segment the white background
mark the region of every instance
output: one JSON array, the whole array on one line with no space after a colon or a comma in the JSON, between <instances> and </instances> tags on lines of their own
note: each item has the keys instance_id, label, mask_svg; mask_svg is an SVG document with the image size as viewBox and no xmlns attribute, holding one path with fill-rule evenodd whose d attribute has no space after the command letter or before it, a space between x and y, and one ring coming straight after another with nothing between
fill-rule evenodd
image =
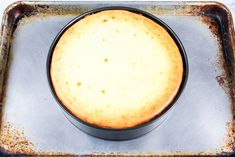
<instances>
[{"instance_id":1,"label":"white background","mask_svg":"<svg viewBox=\"0 0 235 157\"><path fill-rule=\"evenodd\" d=\"M232 12L234 21L235 21L235 0L217 0L217 1L225 4L230 10ZM20 1L18 0L0 0L0 19L2 19L2 16L5 9L8 5L16 1ZM40 0L43 1L57 1L55 0ZM75 1L73 0L62 0L65 1ZM180 1L178 0L169 0L172 1ZM163 1L170 1L168 0L160 0ZM191 1L189 0L182 0L185 1ZM92 1L96 1L98 0L94 0ZM35 0L30 0L33 1ZM126 0L121 0L124 1ZM115 0L117 1L119 0Z\"/></svg>"}]
</instances>

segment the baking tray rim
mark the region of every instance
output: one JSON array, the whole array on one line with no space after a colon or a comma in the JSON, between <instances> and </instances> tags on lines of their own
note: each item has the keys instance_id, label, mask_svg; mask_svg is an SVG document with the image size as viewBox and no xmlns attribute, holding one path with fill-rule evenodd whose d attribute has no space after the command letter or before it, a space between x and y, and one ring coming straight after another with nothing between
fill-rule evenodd
<instances>
[{"instance_id":1,"label":"baking tray rim","mask_svg":"<svg viewBox=\"0 0 235 157\"><path fill-rule=\"evenodd\" d=\"M6 34L11 33L12 33L13 30L6 29L9 24L8 20L9 16L13 16L12 15L7 13L11 13L12 10L17 9L18 4L19 5L30 5L45 4L45 5L54 3L55 4L67 4L65 3L72 4L77 4L81 2L86 2L84 1L72 1L68 2L64 1L56 1L58 2L50 1L28 1L24 2L20 1L18 1L9 5L5 10L3 14L2 21L0 28L0 56L4 57L4 53L8 53L10 48L10 44L7 42L11 39L8 39ZM214 5L218 7L224 11L226 13L228 25L228 37L232 45L232 54L235 59L235 38L234 25L231 12L230 11L227 6L222 3L218 2L204 1L203 2L197 1L193 1L177 2L167 1L169 2L163 1L151 1L151 2L164 4L162 3L168 3L165 5L196 5L200 6L207 5ZM1 83L3 79L1 79L5 76L6 68L6 63L2 65L0 65L0 81ZM112 2L102 1L90 1L85 3L89 4L104 2L112 4ZM129 1L115 1L113 2L120 3L131 2ZM0 83L1 89L2 91L3 85L4 84ZM231 153L234 153L235 149L234 144L233 146L233 152ZM5 58L7 63L8 59L6 58ZM0 90L0 94L2 97L2 94ZM143 2L145 1L136 1L139 2ZM146 3L148 3L148 2L144 2Z\"/></svg>"}]
</instances>

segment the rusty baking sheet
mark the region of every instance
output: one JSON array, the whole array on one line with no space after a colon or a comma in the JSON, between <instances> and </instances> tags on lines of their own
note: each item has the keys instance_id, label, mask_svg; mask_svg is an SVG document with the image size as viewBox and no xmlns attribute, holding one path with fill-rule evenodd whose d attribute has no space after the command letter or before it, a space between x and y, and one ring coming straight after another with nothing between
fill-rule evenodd
<instances>
[{"instance_id":1,"label":"rusty baking sheet","mask_svg":"<svg viewBox=\"0 0 235 157\"><path fill-rule=\"evenodd\" d=\"M235 63L234 59L235 45L234 29L231 14L224 5L214 2L16 2L8 7L5 11L0 32L0 72L1 102L0 149L1 155L7 154L14 155L26 154L31 155L127 155L220 155L228 155L235 152L235 128L234 124L235 114ZM107 141L92 137L78 130L67 121L50 92L46 76L46 59L51 43L62 27L75 17L88 10L111 5L128 6L138 8L154 14L165 22L177 33L185 48L188 56L190 69L188 82L184 92L178 101L174 112L163 125L145 136L130 141Z\"/></svg>"}]
</instances>

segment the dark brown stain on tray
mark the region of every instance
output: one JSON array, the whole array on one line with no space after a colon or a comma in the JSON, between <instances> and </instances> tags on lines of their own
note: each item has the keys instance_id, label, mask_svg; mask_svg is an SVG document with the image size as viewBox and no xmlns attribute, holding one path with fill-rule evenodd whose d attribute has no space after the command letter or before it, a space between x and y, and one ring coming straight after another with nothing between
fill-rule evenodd
<instances>
[{"instance_id":1,"label":"dark brown stain on tray","mask_svg":"<svg viewBox=\"0 0 235 157\"><path fill-rule=\"evenodd\" d=\"M49 9L49 6L48 5L44 5L38 4L37 7L44 9Z\"/></svg>"},{"instance_id":2,"label":"dark brown stain on tray","mask_svg":"<svg viewBox=\"0 0 235 157\"><path fill-rule=\"evenodd\" d=\"M37 12L37 11L34 6L29 5L25 5L22 3L17 4L19 5L13 6L15 7L11 9L7 12L8 18L8 24L12 25L12 33L14 33L14 32L17 27L18 22L22 19L22 18L31 16L36 14Z\"/></svg>"},{"instance_id":3,"label":"dark brown stain on tray","mask_svg":"<svg viewBox=\"0 0 235 157\"><path fill-rule=\"evenodd\" d=\"M217 76L216 75L216 79L221 87L222 86L225 84L226 80L225 76L221 75Z\"/></svg>"}]
</instances>

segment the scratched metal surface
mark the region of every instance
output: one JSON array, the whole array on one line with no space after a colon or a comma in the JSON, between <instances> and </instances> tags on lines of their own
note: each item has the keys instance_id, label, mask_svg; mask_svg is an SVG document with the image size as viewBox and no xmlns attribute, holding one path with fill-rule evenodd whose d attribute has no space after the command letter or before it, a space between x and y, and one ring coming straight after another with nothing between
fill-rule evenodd
<instances>
[{"instance_id":1,"label":"scratched metal surface","mask_svg":"<svg viewBox=\"0 0 235 157\"><path fill-rule=\"evenodd\" d=\"M220 36L218 36L209 28L209 24L205 22L197 14L193 6L202 6L202 3L180 3L158 2L98 2L94 3L90 2L59 2L54 4L49 2L25 3L30 6L39 3L37 12L26 16L19 22L13 34L12 42L8 39L11 48L9 52L7 73L5 82L6 86L3 92L4 98L1 124L10 123L22 130L29 141L33 143L36 153L45 152L53 152L75 154L89 154L93 152L111 153L146 153L150 152L154 153L171 152L193 153L208 152L220 152L222 147L226 145L226 139L228 135L228 123L232 121L233 116L230 95L226 91L218 82L216 76L223 76L225 72L219 62L224 62L222 57L224 52L221 48ZM84 11L106 5L114 5L112 4L136 7L145 10L157 16L170 26L177 34L185 47L189 62L189 76L187 85L182 95L177 102L175 106L175 110L165 123L155 130L144 136L133 140L125 141L108 141L92 137L82 132L76 128L64 117L60 108L50 92L46 74L46 60L48 52L53 40L62 27L79 14ZM14 12L14 7L22 4L18 3L12 6ZM3 45L1 53L8 53L8 50L3 51ZM26 153L24 151L16 153Z\"/></svg>"}]
</instances>

